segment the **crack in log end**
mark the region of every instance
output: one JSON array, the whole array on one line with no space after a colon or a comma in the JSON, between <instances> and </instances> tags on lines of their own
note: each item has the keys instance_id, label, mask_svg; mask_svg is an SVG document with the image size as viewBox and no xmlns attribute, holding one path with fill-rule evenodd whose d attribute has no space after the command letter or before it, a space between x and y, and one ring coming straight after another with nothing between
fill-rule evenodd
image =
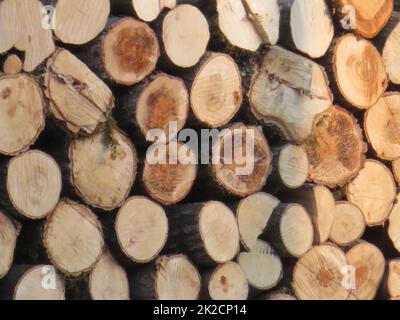
<instances>
[{"instance_id":1,"label":"crack in log end","mask_svg":"<svg viewBox=\"0 0 400 320\"><path fill-rule=\"evenodd\" d=\"M2 90L1 95L2 99L6 100L11 94L11 89L8 87L6 87L6 88Z\"/></svg>"}]
</instances>

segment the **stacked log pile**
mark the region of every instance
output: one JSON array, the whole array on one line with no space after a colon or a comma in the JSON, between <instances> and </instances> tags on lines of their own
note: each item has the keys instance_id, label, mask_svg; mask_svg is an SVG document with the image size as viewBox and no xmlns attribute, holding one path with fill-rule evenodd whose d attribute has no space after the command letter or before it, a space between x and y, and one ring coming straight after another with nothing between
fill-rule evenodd
<instances>
[{"instance_id":1,"label":"stacked log pile","mask_svg":"<svg viewBox=\"0 0 400 320\"><path fill-rule=\"evenodd\" d=\"M400 64L400 1L303 0L0 0L0 299L181 299L342 300L400 299ZM190 134L203 135L203 128L220 132L195 146L189 143ZM240 147L229 145L229 141L240 141ZM228 150L233 161L225 157ZM164 157L168 162L154 161Z\"/></svg>"}]
</instances>

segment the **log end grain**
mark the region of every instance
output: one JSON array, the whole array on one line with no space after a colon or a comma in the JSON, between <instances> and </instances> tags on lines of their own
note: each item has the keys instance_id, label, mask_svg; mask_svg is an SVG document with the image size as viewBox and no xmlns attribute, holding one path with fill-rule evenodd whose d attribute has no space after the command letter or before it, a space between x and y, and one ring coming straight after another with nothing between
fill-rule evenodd
<instances>
[{"instance_id":1,"label":"log end grain","mask_svg":"<svg viewBox=\"0 0 400 320\"><path fill-rule=\"evenodd\" d=\"M12 55L7 56L6 60L4 61L3 68L4 73L10 75L14 75L20 73L22 70L22 62L18 56L14 54L10 54Z\"/></svg>"},{"instance_id":2,"label":"log end grain","mask_svg":"<svg viewBox=\"0 0 400 320\"><path fill-rule=\"evenodd\" d=\"M14 221L10 218L0 211L0 235L1 233L0 242L0 250L2 253L0 256L0 279L4 277L8 272L12 265L14 256L14 252L16 245L17 240L21 227L18 223Z\"/></svg>"}]
</instances>

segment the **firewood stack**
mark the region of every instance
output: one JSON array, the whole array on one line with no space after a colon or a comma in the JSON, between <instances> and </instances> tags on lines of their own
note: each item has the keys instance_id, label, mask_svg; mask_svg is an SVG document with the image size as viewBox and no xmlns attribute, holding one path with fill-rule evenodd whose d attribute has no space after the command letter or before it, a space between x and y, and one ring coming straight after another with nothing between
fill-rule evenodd
<instances>
[{"instance_id":1,"label":"firewood stack","mask_svg":"<svg viewBox=\"0 0 400 320\"><path fill-rule=\"evenodd\" d=\"M260 299L264 300L323 299L400 299L400 145L400 11L400 0L363 1L347 0L0 0L0 299ZM219 130L220 135L205 145L202 139L196 147L188 143L188 134L202 135L202 129ZM230 149L228 141L241 141L239 150L230 150L234 161L202 162L204 158L215 160L214 155ZM244 172L243 157L252 161L252 171ZM153 161L163 155L169 161L162 163ZM150 134L164 132L164 140ZM187 161L173 161L178 153Z\"/></svg>"}]
</instances>

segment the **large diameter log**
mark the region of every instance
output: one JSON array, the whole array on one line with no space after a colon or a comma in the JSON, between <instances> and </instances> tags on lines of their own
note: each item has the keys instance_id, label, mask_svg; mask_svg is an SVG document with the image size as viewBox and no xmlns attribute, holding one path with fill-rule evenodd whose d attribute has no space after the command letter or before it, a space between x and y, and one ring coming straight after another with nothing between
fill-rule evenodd
<instances>
[{"instance_id":1,"label":"large diameter log","mask_svg":"<svg viewBox=\"0 0 400 320\"><path fill-rule=\"evenodd\" d=\"M333 222L331 231L329 236L330 240L341 247L348 246L360 239L364 232L366 227L365 219L362 211L356 206L350 203L342 201L337 203L336 202Z\"/></svg>"},{"instance_id":2,"label":"large diameter log","mask_svg":"<svg viewBox=\"0 0 400 320\"><path fill-rule=\"evenodd\" d=\"M279 205L280 201L273 196L265 193L257 193L247 197L240 201L236 211L236 215L241 243L246 250L250 251L255 248L259 236L263 233L272 214L275 208Z\"/></svg>"},{"instance_id":3,"label":"large diameter log","mask_svg":"<svg viewBox=\"0 0 400 320\"><path fill-rule=\"evenodd\" d=\"M25 300L65 300L65 285L64 278L50 265L38 265L34 266L24 265L15 265L10 271L8 275L1 281L0 290L0 299Z\"/></svg>"},{"instance_id":4,"label":"large diameter log","mask_svg":"<svg viewBox=\"0 0 400 320\"><path fill-rule=\"evenodd\" d=\"M114 128L109 134L109 138L105 132L100 132L92 136L74 140L70 146L69 150L70 168L70 178L74 187L79 195L90 205L94 207L109 211L121 206L127 197L135 180L137 168L137 155L134 146L124 134Z\"/></svg>"},{"instance_id":5,"label":"large diameter log","mask_svg":"<svg viewBox=\"0 0 400 320\"><path fill-rule=\"evenodd\" d=\"M334 245L328 244L313 247L309 252L299 259L294 269L292 283L293 289L297 298L301 300L344 300L348 298L349 292L343 284L345 283L343 272L347 265L346 257L343 251Z\"/></svg>"},{"instance_id":6,"label":"large diameter log","mask_svg":"<svg viewBox=\"0 0 400 320\"><path fill-rule=\"evenodd\" d=\"M172 208L169 216L171 223L172 241L177 243L197 265L205 266L225 263L233 259L239 253L239 233L235 217L231 210L224 204L216 201L212 201L205 203L186 204Z\"/></svg>"},{"instance_id":7,"label":"large diameter log","mask_svg":"<svg viewBox=\"0 0 400 320\"><path fill-rule=\"evenodd\" d=\"M385 258L379 249L370 243L363 242L350 249L346 254L346 258L349 266L354 268L355 272L354 286L348 299L353 300L373 300L379 288L384 275L385 267Z\"/></svg>"},{"instance_id":8,"label":"large diameter log","mask_svg":"<svg viewBox=\"0 0 400 320\"><path fill-rule=\"evenodd\" d=\"M313 130L312 134L306 142L304 146L310 162L310 174L309 179L316 183L331 187L342 186L355 177L364 165L365 159L364 153L367 151L367 146L364 142L361 130L356 120L351 113L340 107L336 106L330 108L323 118L317 122Z\"/></svg>"},{"instance_id":9,"label":"large diameter log","mask_svg":"<svg viewBox=\"0 0 400 320\"><path fill-rule=\"evenodd\" d=\"M400 296L400 259L394 259L396 260L391 260L388 264L387 276L385 286L387 290L387 294L392 298L399 298Z\"/></svg>"},{"instance_id":10,"label":"large diameter log","mask_svg":"<svg viewBox=\"0 0 400 320\"><path fill-rule=\"evenodd\" d=\"M4 61L3 66L3 72L6 74L10 75L14 75L20 73L22 70L22 62L18 56L14 54L10 54L12 55L8 55Z\"/></svg>"},{"instance_id":11,"label":"large diameter log","mask_svg":"<svg viewBox=\"0 0 400 320\"><path fill-rule=\"evenodd\" d=\"M50 1L46 0L45 3L54 5L55 23L53 31L56 37L62 42L67 44L80 45L88 43L92 40L103 30L106 25L108 17L110 13L110 0L52 0Z\"/></svg>"},{"instance_id":12,"label":"large diameter log","mask_svg":"<svg viewBox=\"0 0 400 320\"><path fill-rule=\"evenodd\" d=\"M142 20L148 22L154 21L160 14L164 8L173 9L177 4L177 0L111 0L112 7L114 12L119 13L129 14L134 12L137 17Z\"/></svg>"},{"instance_id":13,"label":"large diameter log","mask_svg":"<svg viewBox=\"0 0 400 320\"><path fill-rule=\"evenodd\" d=\"M389 77L390 81L395 84L400 84L400 65L396 62L400 52L400 48L398 44L400 40L400 16L399 12L395 12L388 25L386 29L378 39L383 42L382 57L385 67Z\"/></svg>"},{"instance_id":14,"label":"large diameter log","mask_svg":"<svg viewBox=\"0 0 400 320\"><path fill-rule=\"evenodd\" d=\"M171 256L160 256L155 263L137 270L132 274L132 278L130 279L131 295L134 299L157 300L198 300L201 288L201 280L199 272L187 257L183 255L173 255Z\"/></svg>"},{"instance_id":15,"label":"large diameter log","mask_svg":"<svg viewBox=\"0 0 400 320\"><path fill-rule=\"evenodd\" d=\"M389 169L379 162L374 160L367 160L364 167L356 178L347 185L346 189L346 193L348 201L358 206L362 211L365 217L367 226L375 226L383 224L388 218L395 202L396 196L396 187L393 176Z\"/></svg>"},{"instance_id":16,"label":"large diameter log","mask_svg":"<svg viewBox=\"0 0 400 320\"><path fill-rule=\"evenodd\" d=\"M9 0L1 2L0 9L0 33L2 36L0 39L0 55L14 47L18 50L25 52L25 58L23 68L25 72L32 72L38 66L50 55L54 52L55 47L50 26L46 28L43 27L44 18L42 10L42 3L38 0L21 0L17 1Z\"/></svg>"},{"instance_id":17,"label":"large diameter log","mask_svg":"<svg viewBox=\"0 0 400 320\"><path fill-rule=\"evenodd\" d=\"M334 28L329 8L324 0L279 0L281 11L281 37L280 41L291 48L298 50L306 54L312 58L319 58L325 55L332 41L334 34Z\"/></svg>"},{"instance_id":18,"label":"large diameter log","mask_svg":"<svg viewBox=\"0 0 400 320\"><path fill-rule=\"evenodd\" d=\"M50 108L55 118L65 123L69 130L76 134L81 130L87 133L93 133L100 123L104 123L107 117L114 105L114 98L111 91L86 65L65 49L59 49L47 62L47 70L45 77L46 94L50 101Z\"/></svg>"},{"instance_id":19,"label":"large diameter log","mask_svg":"<svg viewBox=\"0 0 400 320\"><path fill-rule=\"evenodd\" d=\"M386 89L388 84L388 77L380 54L373 44L366 40L355 36L354 34L347 34L338 39L333 49L333 70L336 82L339 92L344 98L349 103L353 106L360 109L367 109L376 103L378 99L382 96Z\"/></svg>"},{"instance_id":20,"label":"large diameter log","mask_svg":"<svg viewBox=\"0 0 400 320\"><path fill-rule=\"evenodd\" d=\"M4 277L8 272L12 265L14 257L14 253L16 245L17 239L21 229L21 225L17 222L8 217L0 211L0 253L1 251L0 260L0 279Z\"/></svg>"},{"instance_id":21,"label":"large diameter log","mask_svg":"<svg viewBox=\"0 0 400 320\"><path fill-rule=\"evenodd\" d=\"M201 11L192 5L182 4L169 11L164 18L162 24L162 39L166 57L173 64L179 67L188 68L197 64L205 52L210 38L209 26L207 20Z\"/></svg>"},{"instance_id":22,"label":"large diameter log","mask_svg":"<svg viewBox=\"0 0 400 320\"><path fill-rule=\"evenodd\" d=\"M44 244L50 260L55 267L67 275L75 277L81 275L82 273L90 270L100 258L103 252L104 243L102 231L100 223L97 218L87 207L71 201L66 200L60 202L52 213L48 217L45 225L43 238Z\"/></svg>"},{"instance_id":23,"label":"large diameter log","mask_svg":"<svg viewBox=\"0 0 400 320\"><path fill-rule=\"evenodd\" d=\"M272 154L267 141L262 131L259 127L245 125L242 123L235 123L227 128L221 133L217 142L212 146L212 157L213 163L211 167L211 173L213 178L219 186L231 194L240 197L244 197L259 191L265 186L267 179L271 172Z\"/></svg>"},{"instance_id":24,"label":"large diameter log","mask_svg":"<svg viewBox=\"0 0 400 320\"><path fill-rule=\"evenodd\" d=\"M99 37L90 44L90 47L81 54L82 58L94 72L105 81L112 84L129 86L137 83L141 81L155 69L160 53L160 49L156 35L152 29L144 22L131 18L124 18L112 17L109 20L106 28Z\"/></svg>"},{"instance_id":25,"label":"large diameter log","mask_svg":"<svg viewBox=\"0 0 400 320\"><path fill-rule=\"evenodd\" d=\"M127 200L125 204L120 209L117 216L114 227L118 244L120 248L127 257L135 263L145 263L155 259L163 248L167 240L168 234L168 220L164 210L160 205L144 197L136 196Z\"/></svg>"},{"instance_id":26,"label":"large diameter log","mask_svg":"<svg viewBox=\"0 0 400 320\"><path fill-rule=\"evenodd\" d=\"M5 75L0 77L0 137L0 154L13 156L26 150L34 143L44 128L45 124L45 114L44 110L45 106L44 98L42 94L42 91L36 81L23 73L18 75Z\"/></svg>"},{"instance_id":27,"label":"large diameter log","mask_svg":"<svg viewBox=\"0 0 400 320\"><path fill-rule=\"evenodd\" d=\"M3 191L4 195L0 196L0 200L10 213L14 213L18 216L30 219L41 219L47 216L55 207L58 203L62 187L62 181L60 168L54 159L47 154L37 150L32 150L12 158L5 169L7 170L7 176L4 182L5 185Z\"/></svg>"},{"instance_id":28,"label":"large diameter log","mask_svg":"<svg viewBox=\"0 0 400 320\"><path fill-rule=\"evenodd\" d=\"M329 88L329 84L324 69L316 63L306 58L276 46L271 48L265 56L261 68L254 76L249 93L249 98L252 112L257 119L267 124L272 124L278 126L287 139L298 144L303 143L311 133L314 123L332 104L332 95Z\"/></svg>"},{"instance_id":29,"label":"large diameter log","mask_svg":"<svg viewBox=\"0 0 400 320\"><path fill-rule=\"evenodd\" d=\"M101 258L95 265L91 271L89 277L89 288L90 294L93 300L129 300L130 296L129 289L129 283L126 271L119 265L108 251L105 251Z\"/></svg>"},{"instance_id":30,"label":"large diameter log","mask_svg":"<svg viewBox=\"0 0 400 320\"><path fill-rule=\"evenodd\" d=\"M257 240L256 244L252 250L248 252L241 252L238 257L238 262L246 276L250 286L254 292L267 290L275 287L283 277L283 269L281 259L267 242L261 240Z\"/></svg>"},{"instance_id":31,"label":"large diameter log","mask_svg":"<svg viewBox=\"0 0 400 320\"><path fill-rule=\"evenodd\" d=\"M394 160L400 157L400 133L397 126L400 118L400 94L395 92L387 93L376 102L365 114L364 129L367 137L378 157L385 160Z\"/></svg>"},{"instance_id":32,"label":"large diameter log","mask_svg":"<svg viewBox=\"0 0 400 320\"><path fill-rule=\"evenodd\" d=\"M172 205L177 203L184 199L189 194L197 175L197 167L194 152L186 145L180 143L172 142L167 145L163 143L158 143L153 145L148 149L147 153L142 177L144 186L149 196L164 205ZM173 159L176 154L186 155L184 161L181 159Z\"/></svg>"},{"instance_id":33,"label":"large diameter log","mask_svg":"<svg viewBox=\"0 0 400 320\"><path fill-rule=\"evenodd\" d=\"M388 227L387 232L389 237L393 244L393 245L398 252L400 252L400 195L397 195L395 202L395 205L394 205L389 217L388 222Z\"/></svg>"}]
</instances>

